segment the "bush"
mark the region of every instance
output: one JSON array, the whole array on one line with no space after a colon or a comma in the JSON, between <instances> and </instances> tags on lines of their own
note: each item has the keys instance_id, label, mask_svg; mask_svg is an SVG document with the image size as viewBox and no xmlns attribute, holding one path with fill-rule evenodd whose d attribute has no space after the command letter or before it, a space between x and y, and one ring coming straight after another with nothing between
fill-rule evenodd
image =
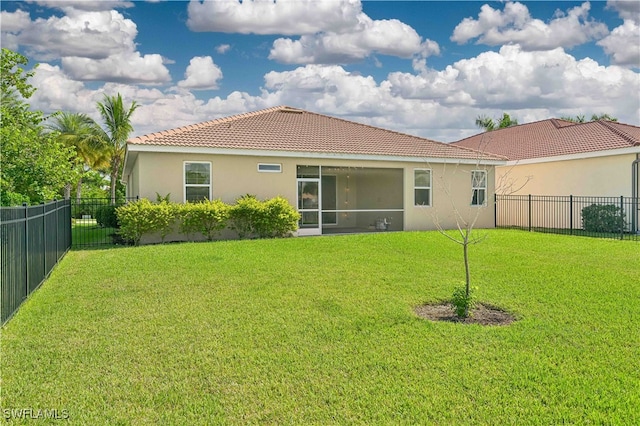
<instances>
[{"instance_id":1,"label":"bush","mask_svg":"<svg viewBox=\"0 0 640 426\"><path fill-rule=\"evenodd\" d=\"M583 229L590 232L611 233L619 233L623 231L625 226L625 215L621 208L613 204L603 205L593 204L582 209L582 215Z\"/></svg>"},{"instance_id":2,"label":"bush","mask_svg":"<svg viewBox=\"0 0 640 426\"><path fill-rule=\"evenodd\" d=\"M260 219L256 227L259 238L269 238L284 237L288 236L297 229L300 215L283 197L278 196L262 203L259 215Z\"/></svg>"},{"instance_id":3,"label":"bush","mask_svg":"<svg viewBox=\"0 0 640 426\"><path fill-rule=\"evenodd\" d=\"M119 228L118 220L116 212L116 206L110 205L102 206L96 209L95 216L96 222L99 226L103 227L112 228Z\"/></svg>"},{"instance_id":4,"label":"bush","mask_svg":"<svg viewBox=\"0 0 640 426\"><path fill-rule=\"evenodd\" d=\"M207 201L196 203L188 203L181 206L179 215L182 221L181 230L183 233L190 234L196 232L202 233L210 242L214 236L226 227L229 216L230 207L220 200Z\"/></svg>"},{"instance_id":5,"label":"bush","mask_svg":"<svg viewBox=\"0 0 640 426\"><path fill-rule=\"evenodd\" d=\"M236 231L240 239L255 237L257 233L256 226L259 219L259 212L262 204L257 199L255 195L246 194L236 200L236 203L230 209L230 228Z\"/></svg>"},{"instance_id":6,"label":"bush","mask_svg":"<svg viewBox=\"0 0 640 426\"><path fill-rule=\"evenodd\" d=\"M466 318L470 315L470 311L475 307L475 301L473 295L473 289L470 288L469 294L467 297L466 290L466 286L467 285L463 284L454 290L451 301L454 307L454 311L457 317L460 319Z\"/></svg>"},{"instance_id":7,"label":"bush","mask_svg":"<svg viewBox=\"0 0 640 426\"><path fill-rule=\"evenodd\" d=\"M269 238L284 237L289 235L297 229L298 221L300 217L298 212L282 197L277 197L261 202L253 195L247 194L237 199L235 204L230 208L230 227L236 231L240 239L249 238Z\"/></svg>"}]
</instances>

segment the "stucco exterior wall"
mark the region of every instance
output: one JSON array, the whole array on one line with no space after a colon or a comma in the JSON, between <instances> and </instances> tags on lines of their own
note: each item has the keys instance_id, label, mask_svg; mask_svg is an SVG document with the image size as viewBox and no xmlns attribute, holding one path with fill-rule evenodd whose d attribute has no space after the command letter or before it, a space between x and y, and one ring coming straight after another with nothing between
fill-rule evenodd
<instances>
[{"instance_id":1,"label":"stucco exterior wall","mask_svg":"<svg viewBox=\"0 0 640 426\"><path fill-rule=\"evenodd\" d=\"M538 195L566 195L589 196L631 196L631 164L636 159L636 154L626 154L599 157L529 164L517 164L513 166L500 166L496 168L498 194L506 192L521 195L531 194ZM525 184L520 190L513 192L509 188L517 188Z\"/></svg>"},{"instance_id":2,"label":"stucco exterior wall","mask_svg":"<svg viewBox=\"0 0 640 426\"><path fill-rule=\"evenodd\" d=\"M128 195L155 200L157 192L163 196L170 193L171 202L184 202L184 182L183 171L185 161L204 161L212 163L212 197L231 204L239 197L248 193L263 199L282 196L295 206L297 197L297 165L348 167L393 168L403 170L403 190L401 194L388 189L393 187L383 179L374 186L376 193L362 191L371 191L371 181L365 190L356 179L350 179L349 196L363 205L353 208L373 208L377 205L401 204L400 208L404 208L404 230L424 230L435 229L434 218L438 218L443 228L456 228L455 215L451 206L452 202L467 221L477 217L476 227L485 228L494 227L494 168L471 165L439 164L381 161L360 161L339 159L325 159L195 154L139 152L130 176L125 179L132 185L128 190ZM430 207L414 207L414 168L432 169L432 203ZM471 206L471 170L486 169L488 186L485 207ZM282 163L282 173L262 173L257 170L258 163ZM345 201L343 191L338 190L337 196L338 209L342 209ZM344 176L337 178L337 186L344 188Z\"/></svg>"}]
</instances>

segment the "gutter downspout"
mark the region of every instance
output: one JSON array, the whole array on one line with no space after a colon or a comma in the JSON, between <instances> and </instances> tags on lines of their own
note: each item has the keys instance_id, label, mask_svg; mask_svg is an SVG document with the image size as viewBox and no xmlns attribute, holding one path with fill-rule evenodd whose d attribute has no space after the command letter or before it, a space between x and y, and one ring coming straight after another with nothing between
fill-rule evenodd
<instances>
[{"instance_id":1,"label":"gutter downspout","mask_svg":"<svg viewBox=\"0 0 640 426\"><path fill-rule=\"evenodd\" d=\"M639 225L640 207L639 203L640 199L640 187L639 183L640 177L640 154L636 154L636 159L632 163L632 171L631 175L632 179L632 189L631 193L632 197L632 207L633 211L632 218L632 232L636 233L640 233Z\"/></svg>"}]
</instances>

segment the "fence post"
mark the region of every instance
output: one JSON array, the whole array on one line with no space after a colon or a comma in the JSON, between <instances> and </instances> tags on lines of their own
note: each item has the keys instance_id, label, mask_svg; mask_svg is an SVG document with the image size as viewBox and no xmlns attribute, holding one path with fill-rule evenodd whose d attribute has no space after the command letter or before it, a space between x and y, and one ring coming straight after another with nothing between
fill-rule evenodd
<instances>
[{"instance_id":1,"label":"fence post","mask_svg":"<svg viewBox=\"0 0 640 426\"><path fill-rule=\"evenodd\" d=\"M28 245L29 239L29 218L28 211L29 209L26 203L23 203L24 211L25 224L24 245L25 270L25 295L29 295L29 249Z\"/></svg>"},{"instance_id":2,"label":"fence post","mask_svg":"<svg viewBox=\"0 0 640 426\"><path fill-rule=\"evenodd\" d=\"M571 195L569 196L570 206L569 212L570 216L570 235L573 235L573 195Z\"/></svg>"},{"instance_id":3,"label":"fence post","mask_svg":"<svg viewBox=\"0 0 640 426\"><path fill-rule=\"evenodd\" d=\"M528 231L531 232L532 224L532 196L530 193L528 196Z\"/></svg>"},{"instance_id":4,"label":"fence post","mask_svg":"<svg viewBox=\"0 0 640 426\"><path fill-rule=\"evenodd\" d=\"M624 238L624 196L620 195L620 216L621 214L620 221L620 239L623 240Z\"/></svg>"},{"instance_id":5,"label":"fence post","mask_svg":"<svg viewBox=\"0 0 640 426\"><path fill-rule=\"evenodd\" d=\"M498 211L497 206L498 198L498 194L494 193L494 228L498 228L497 211Z\"/></svg>"}]
</instances>

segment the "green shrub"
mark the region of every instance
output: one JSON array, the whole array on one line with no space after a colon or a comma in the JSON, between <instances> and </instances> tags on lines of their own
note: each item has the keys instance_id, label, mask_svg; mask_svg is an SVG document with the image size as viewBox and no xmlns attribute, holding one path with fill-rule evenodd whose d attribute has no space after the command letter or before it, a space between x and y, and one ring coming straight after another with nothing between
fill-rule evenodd
<instances>
[{"instance_id":1,"label":"green shrub","mask_svg":"<svg viewBox=\"0 0 640 426\"><path fill-rule=\"evenodd\" d=\"M141 199L117 208L116 211L120 225L118 232L123 238L130 240L136 245L138 245L143 235L153 232L155 228L155 224L150 213L152 204L148 199Z\"/></svg>"},{"instance_id":2,"label":"green shrub","mask_svg":"<svg viewBox=\"0 0 640 426\"><path fill-rule=\"evenodd\" d=\"M118 220L116 212L116 206L110 205L102 206L96 209L95 216L96 222L99 226L103 227L112 228L119 228Z\"/></svg>"},{"instance_id":3,"label":"green shrub","mask_svg":"<svg viewBox=\"0 0 640 426\"><path fill-rule=\"evenodd\" d=\"M260 219L256 226L257 235L261 238L271 238L284 237L288 236L297 229L300 215L283 197L278 196L262 203L259 213Z\"/></svg>"},{"instance_id":4,"label":"green shrub","mask_svg":"<svg viewBox=\"0 0 640 426\"><path fill-rule=\"evenodd\" d=\"M471 288L469 289L469 293L467 296L466 290L466 286L467 285L463 284L454 290L451 301L453 305L456 316L460 319L467 318L470 312L475 306L475 302L473 292Z\"/></svg>"},{"instance_id":5,"label":"green shrub","mask_svg":"<svg viewBox=\"0 0 640 426\"><path fill-rule=\"evenodd\" d=\"M591 232L614 233L618 233L622 232L625 226L625 215L621 208L613 204L603 205L593 204L582 209L582 215L583 229Z\"/></svg>"},{"instance_id":6,"label":"green shrub","mask_svg":"<svg viewBox=\"0 0 640 426\"><path fill-rule=\"evenodd\" d=\"M284 198L279 196L265 201L260 201L253 195L247 194L237 199L235 204L230 208L230 227L237 232L240 239L249 238L269 238L284 237L289 235L297 229L298 221L300 217L298 212Z\"/></svg>"},{"instance_id":7,"label":"green shrub","mask_svg":"<svg viewBox=\"0 0 640 426\"><path fill-rule=\"evenodd\" d=\"M153 226L151 233L158 232L160 235L162 243L164 243L166 237L173 229L174 223L175 223L179 213L179 209L178 205L163 200L163 201L153 204L149 207L149 212L150 220Z\"/></svg>"},{"instance_id":8,"label":"green shrub","mask_svg":"<svg viewBox=\"0 0 640 426\"><path fill-rule=\"evenodd\" d=\"M230 228L236 231L240 239L256 237L257 235L256 225L259 219L259 212L261 208L261 204L255 195L246 194L236 200L235 204L230 209L229 215L230 223Z\"/></svg>"},{"instance_id":9,"label":"green shrub","mask_svg":"<svg viewBox=\"0 0 640 426\"><path fill-rule=\"evenodd\" d=\"M182 221L181 226L181 231L187 235L193 233L198 232L205 236L209 241L213 240L214 236L226 227L229 216L230 207L220 200L208 200L198 203L188 203L181 206L179 216Z\"/></svg>"}]
</instances>

